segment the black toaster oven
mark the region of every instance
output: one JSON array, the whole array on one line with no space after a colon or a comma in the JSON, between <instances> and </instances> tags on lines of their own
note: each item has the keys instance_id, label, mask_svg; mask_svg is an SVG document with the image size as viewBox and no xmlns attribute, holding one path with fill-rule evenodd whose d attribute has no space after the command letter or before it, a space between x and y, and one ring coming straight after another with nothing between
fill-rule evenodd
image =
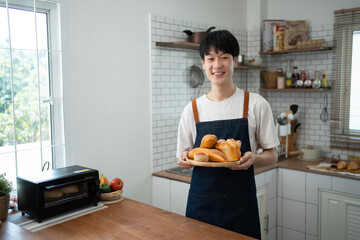
<instances>
[{"instance_id":1,"label":"black toaster oven","mask_svg":"<svg viewBox=\"0 0 360 240\"><path fill-rule=\"evenodd\" d=\"M34 174L26 176L17 176L17 186L18 208L23 214L27 214L34 218L40 223L44 218L62 213L81 207L92 204L96 206L98 203L100 195L99 182L99 174L97 170L76 165L47 171L38 175Z\"/></svg>"}]
</instances>

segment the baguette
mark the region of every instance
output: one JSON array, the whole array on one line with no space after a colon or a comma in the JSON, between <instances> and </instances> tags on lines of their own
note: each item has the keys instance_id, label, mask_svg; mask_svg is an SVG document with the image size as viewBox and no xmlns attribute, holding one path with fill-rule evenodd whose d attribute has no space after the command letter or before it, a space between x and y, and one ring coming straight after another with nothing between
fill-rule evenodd
<instances>
[{"instance_id":1,"label":"baguette","mask_svg":"<svg viewBox=\"0 0 360 240\"><path fill-rule=\"evenodd\" d=\"M188 155L189 158L194 159L194 155L200 153L209 155L209 162L226 162L226 158L225 154L220 151L216 149L200 148L195 148L191 150Z\"/></svg>"}]
</instances>

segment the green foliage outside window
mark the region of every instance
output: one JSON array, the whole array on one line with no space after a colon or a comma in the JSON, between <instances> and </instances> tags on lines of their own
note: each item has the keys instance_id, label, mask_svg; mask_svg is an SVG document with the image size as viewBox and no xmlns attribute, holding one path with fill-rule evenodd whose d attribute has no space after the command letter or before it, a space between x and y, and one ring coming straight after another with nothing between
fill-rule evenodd
<instances>
[{"instance_id":1,"label":"green foliage outside window","mask_svg":"<svg viewBox=\"0 0 360 240\"><path fill-rule=\"evenodd\" d=\"M40 101L41 109L41 117L40 116L39 101L38 94L39 88L38 83L37 56L35 52L18 50L12 52L13 84L13 93L14 99L12 99L10 66L10 58L9 50L0 50L0 146L12 145L15 143L14 132L14 115L15 115L15 128L17 144L35 142L40 141L40 119L41 119L43 140L49 140L49 109L48 104L44 104ZM48 93L40 95L48 96ZM16 109L13 116L13 108ZM40 76L45 73L40 72ZM42 68L40 64L40 69L48 69Z\"/></svg>"}]
</instances>

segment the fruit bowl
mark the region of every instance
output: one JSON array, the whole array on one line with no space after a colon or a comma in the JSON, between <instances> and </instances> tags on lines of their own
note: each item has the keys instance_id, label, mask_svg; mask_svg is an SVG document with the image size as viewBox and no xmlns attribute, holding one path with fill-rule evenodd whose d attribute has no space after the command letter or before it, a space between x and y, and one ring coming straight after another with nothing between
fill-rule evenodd
<instances>
[{"instance_id":1,"label":"fruit bowl","mask_svg":"<svg viewBox=\"0 0 360 240\"><path fill-rule=\"evenodd\" d=\"M101 193L100 195L100 199L104 201L111 201L116 200L121 198L122 190L116 190L118 191L114 191L109 193Z\"/></svg>"}]
</instances>

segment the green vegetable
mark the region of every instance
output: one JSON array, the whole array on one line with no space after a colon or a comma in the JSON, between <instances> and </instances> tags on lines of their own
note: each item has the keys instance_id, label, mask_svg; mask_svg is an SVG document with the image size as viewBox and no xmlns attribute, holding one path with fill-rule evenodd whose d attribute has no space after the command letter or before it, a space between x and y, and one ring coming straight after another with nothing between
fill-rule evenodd
<instances>
[{"instance_id":1,"label":"green vegetable","mask_svg":"<svg viewBox=\"0 0 360 240\"><path fill-rule=\"evenodd\" d=\"M111 188L110 184L104 183L100 185L100 189L102 193L107 193L111 192Z\"/></svg>"}]
</instances>

